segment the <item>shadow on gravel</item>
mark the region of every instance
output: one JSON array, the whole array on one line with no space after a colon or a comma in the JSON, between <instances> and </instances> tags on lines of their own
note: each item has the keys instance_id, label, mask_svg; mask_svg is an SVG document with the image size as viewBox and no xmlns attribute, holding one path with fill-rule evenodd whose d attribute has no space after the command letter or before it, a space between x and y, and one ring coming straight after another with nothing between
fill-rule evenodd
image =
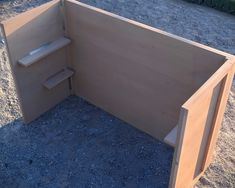
<instances>
[{"instance_id":1,"label":"shadow on gravel","mask_svg":"<svg viewBox=\"0 0 235 188\"><path fill-rule=\"evenodd\" d=\"M7 125L3 126L0 130L0 187L24 187L105 187L109 188L114 187L151 187L166 188L169 181L171 163L173 156L173 149L132 127L120 120L92 105L73 95L37 120L28 125L24 125L21 120L16 120Z\"/></svg>"}]
</instances>

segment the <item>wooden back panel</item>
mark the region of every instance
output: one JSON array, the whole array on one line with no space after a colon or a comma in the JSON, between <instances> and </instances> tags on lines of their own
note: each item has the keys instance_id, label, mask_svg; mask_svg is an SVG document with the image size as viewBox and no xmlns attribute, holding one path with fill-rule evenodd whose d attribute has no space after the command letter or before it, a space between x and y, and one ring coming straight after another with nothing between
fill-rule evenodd
<instances>
[{"instance_id":1,"label":"wooden back panel","mask_svg":"<svg viewBox=\"0 0 235 188\"><path fill-rule=\"evenodd\" d=\"M209 77L224 61L224 56L214 53L191 44L158 30L81 3L70 0L65 1L65 10L67 21L68 34L74 43L71 46L71 57L74 68L78 73L74 81L74 86L76 94L116 116L157 138L162 140L167 133L177 124L180 107Z\"/></svg>"},{"instance_id":2,"label":"wooden back panel","mask_svg":"<svg viewBox=\"0 0 235 188\"><path fill-rule=\"evenodd\" d=\"M177 145L173 162L170 187L179 188L187 188L192 186L206 169L210 163L212 158L212 152L214 149L226 104L234 73L233 68L234 64L234 60L228 60L195 94L182 106L180 118L178 125Z\"/></svg>"},{"instance_id":3,"label":"wooden back panel","mask_svg":"<svg viewBox=\"0 0 235 188\"><path fill-rule=\"evenodd\" d=\"M70 94L68 82L63 83L51 90L47 90L43 85L47 78L63 69L66 65L67 58L66 57L66 49L59 50L34 64L27 67L18 64L18 60L22 58L35 48L37 48L46 43L54 41L64 35L62 17L60 11L59 1L56 0L21 14L7 21L2 23L5 33L10 61L11 66L17 89L23 115L25 122L30 122L62 100Z\"/></svg>"}]
</instances>

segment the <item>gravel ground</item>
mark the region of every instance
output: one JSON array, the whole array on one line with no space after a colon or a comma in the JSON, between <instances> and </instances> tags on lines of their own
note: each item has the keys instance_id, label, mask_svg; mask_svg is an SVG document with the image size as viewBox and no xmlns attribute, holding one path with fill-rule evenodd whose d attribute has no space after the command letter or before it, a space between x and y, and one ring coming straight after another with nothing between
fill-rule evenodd
<instances>
[{"instance_id":1,"label":"gravel ground","mask_svg":"<svg viewBox=\"0 0 235 188\"><path fill-rule=\"evenodd\" d=\"M76 97L71 97L28 126L23 125L21 117L6 53L4 48L0 46L0 154L0 187L153 187L158 184L158 187L167 187L168 175L173 152L170 148L97 108ZM209 8L191 4L178 0L119 0L115 1L109 0L83 0L81 1L161 29L168 32L235 54L235 17ZM215 160L195 187L226 188L231 188L235 187L235 100L235 81L232 88L215 154ZM16 0L8 1L0 1L0 21L7 18L48 1L49 0ZM79 114L73 115L75 111ZM162 154L165 156L163 161Z\"/></svg>"}]
</instances>

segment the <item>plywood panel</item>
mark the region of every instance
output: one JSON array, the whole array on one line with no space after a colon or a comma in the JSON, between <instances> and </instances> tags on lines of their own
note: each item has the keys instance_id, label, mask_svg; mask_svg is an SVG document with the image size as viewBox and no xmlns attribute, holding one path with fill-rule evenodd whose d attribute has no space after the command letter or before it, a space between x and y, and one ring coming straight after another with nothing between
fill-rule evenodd
<instances>
[{"instance_id":1,"label":"plywood panel","mask_svg":"<svg viewBox=\"0 0 235 188\"><path fill-rule=\"evenodd\" d=\"M212 127L210 131L210 135L208 139L207 145L207 149L205 155L203 166L202 168L205 169L208 167L212 160L213 154L218 136L221 125L227 102L229 94L233 79L234 75L235 67L235 57L234 59L230 59L233 64L227 75L224 78L223 83L220 94L218 100L214 117Z\"/></svg>"},{"instance_id":2,"label":"plywood panel","mask_svg":"<svg viewBox=\"0 0 235 188\"><path fill-rule=\"evenodd\" d=\"M214 119L216 119L223 116L224 111L222 109L225 107L221 106L220 98L221 94L225 93L228 95L231 84L231 80L227 86L226 77L232 70L233 63L231 61L227 61L196 93L182 106L181 115L178 125L177 145L173 162L172 174L171 178L170 187L183 188L187 188L192 186L202 173L203 173L207 166L205 166L205 160L208 156L208 150L212 150L212 145L208 145L211 136L216 140L217 135L214 135L213 128L214 130ZM227 98L223 98L223 103L227 102ZM218 113L218 109L220 109L220 113ZM224 85L224 83L226 86L226 91ZM230 76L230 81L232 78Z\"/></svg>"},{"instance_id":3,"label":"plywood panel","mask_svg":"<svg viewBox=\"0 0 235 188\"><path fill-rule=\"evenodd\" d=\"M63 36L63 24L60 12L59 1L53 1L32 10L19 15L3 23L2 25L5 31L5 35L7 40L7 45L9 53L11 66L16 84L23 114L25 122L30 122L65 98L70 94L68 81L61 84L49 91L43 85L47 78L58 72L67 66L66 49L61 49L51 54L28 67L24 67L18 64L18 60L24 57L31 51L49 42L52 42Z\"/></svg>"},{"instance_id":4,"label":"plywood panel","mask_svg":"<svg viewBox=\"0 0 235 188\"><path fill-rule=\"evenodd\" d=\"M74 43L71 46L71 56L74 69L78 72L79 76L75 78L74 83L76 94L146 132L157 138L162 140L166 135L177 123L180 107L192 94L224 61L224 56L219 55L184 42L161 33L157 30L129 20L83 4L78 2L67 0L65 3L65 11L67 19L68 33Z\"/></svg>"}]
</instances>

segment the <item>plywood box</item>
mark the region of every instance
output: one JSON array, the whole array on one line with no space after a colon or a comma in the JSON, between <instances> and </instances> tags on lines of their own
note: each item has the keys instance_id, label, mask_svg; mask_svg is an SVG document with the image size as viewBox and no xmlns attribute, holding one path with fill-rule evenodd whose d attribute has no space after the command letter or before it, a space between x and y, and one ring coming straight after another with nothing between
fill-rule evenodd
<instances>
[{"instance_id":1,"label":"plywood box","mask_svg":"<svg viewBox=\"0 0 235 188\"><path fill-rule=\"evenodd\" d=\"M60 1L56 0L19 15L2 23L13 73L24 119L26 123L32 121L70 95L77 95L156 138L171 145L175 150L169 187L174 188L183 188L192 187L211 162L213 151L224 112L234 73L235 58L231 55L179 37L87 5L73 0Z\"/></svg>"}]
</instances>

